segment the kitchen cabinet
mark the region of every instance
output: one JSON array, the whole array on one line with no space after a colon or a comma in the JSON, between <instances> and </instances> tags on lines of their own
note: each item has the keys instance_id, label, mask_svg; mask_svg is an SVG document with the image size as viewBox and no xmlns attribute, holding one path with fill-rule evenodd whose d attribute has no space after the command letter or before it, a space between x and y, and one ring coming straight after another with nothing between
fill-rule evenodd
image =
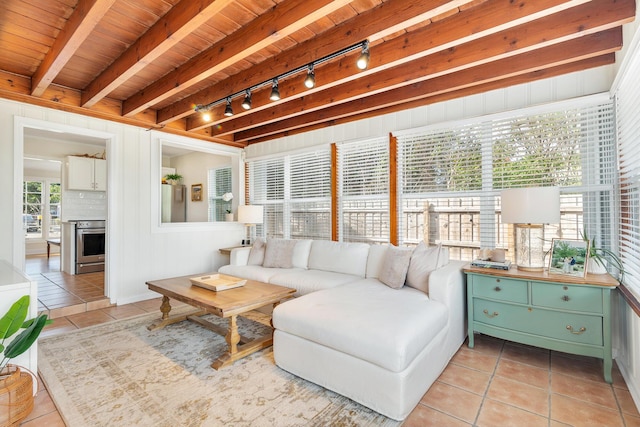
<instances>
[{"instance_id":1,"label":"kitchen cabinet","mask_svg":"<svg viewBox=\"0 0 640 427\"><path fill-rule=\"evenodd\" d=\"M566 275L550 274L546 272L529 272L512 269L507 271L467 266L463 269L467 276L467 295L469 347L474 348L474 333L477 332L516 342L563 352L599 358L603 360L603 373L606 382L612 383L611 302L610 292L619 284L611 276L587 274L585 278Z\"/></svg>"},{"instance_id":2,"label":"kitchen cabinet","mask_svg":"<svg viewBox=\"0 0 640 427\"><path fill-rule=\"evenodd\" d=\"M82 157L70 156L67 159L67 189L72 190L99 191L106 191L107 187L107 173L106 160Z\"/></svg>"},{"instance_id":3,"label":"kitchen cabinet","mask_svg":"<svg viewBox=\"0 0 640 427\"><path fill-rule=\"evenodd\" d=\"M0 316L4 315L15 302L21 297L25 295L30 295L30 304L27 318L29 319L37 317L37 309L38 305L37 292L37 282L32 280L19 270L4 260L0 260ZM26 352L11 360L11 363L22 366L28 369L32 372L37 372L37 342L35 342ZM4 344L5 346L15 338L17 334L8 339Z\"/></svg>"}]
</instances>

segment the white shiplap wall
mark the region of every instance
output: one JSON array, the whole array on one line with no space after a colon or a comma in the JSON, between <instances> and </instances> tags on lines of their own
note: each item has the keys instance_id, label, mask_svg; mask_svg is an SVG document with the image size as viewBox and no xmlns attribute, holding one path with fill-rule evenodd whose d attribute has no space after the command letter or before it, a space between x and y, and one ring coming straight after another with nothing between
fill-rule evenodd
<instances>
[{"instance_id":1,"label":"white shiplap wall","mask_svg":"<svg viewBox=\"0 0 640 427\"><path fill-rule=\"evenodd\" d=\"M24 243L21 232L21 210L19 197L23 172L21 162L22 144L14 141L21 133L23 127L39 127L70 131L74 133L96 133L107 139L108 183L108 208L107 291L113 302L120 304L157 296L148 290L144 283L148 280L213 271L228 262L228 257L219 254L217 248L238 245L246 230L238 223L189 224L161 227L153 223L155 209L152 205L152 145L157 147L159 135L168 140L179 139L183 143L203 144L203 142L148 131L144 129L36 106L0 99L0 250L0 257L23 269ZM232 156L240 184L240 149L219 146L221 151Z\"/></svg>"}]
</instances>

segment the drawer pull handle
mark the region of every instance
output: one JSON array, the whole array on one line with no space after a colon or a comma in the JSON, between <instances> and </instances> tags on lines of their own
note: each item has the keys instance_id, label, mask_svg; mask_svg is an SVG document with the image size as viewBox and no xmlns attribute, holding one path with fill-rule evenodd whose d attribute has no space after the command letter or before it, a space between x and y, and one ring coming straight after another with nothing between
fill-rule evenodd
<instances>
[{"instance_id":1,"label":"drawer pull handle","mask_svg":"<svg viewBox=\"0 0 640 427\"><path fill-rule=\"evenodd\" d=\"M496 286L493 290L497 292L500 292L502 289L498 286Z\"/></svg>"},{"instance_id":2,"label":"drawer pull handle","mask_svg":"<svg viewBox=\"0 0 640 427\"><path fill-rule=\"evenodd\" d=\"M498 312L493 312L493 314L489 314L488 310L486 308L483 312L487 318L493 318L499 315Z\"/></svg>"},{"instance_id":3,"label":"drawer pull handle","mask_svg":"<svg viewBox=\"0 0 640 427\"><path fill-rule=\"evenodd\" d=\"M561 297L562 300L566 302L568 302L570 299L570 297L566 295L565 295Z\"/></svg>"},{"instance_id":4,"label":"drawer pull handle","mask_svg":"<svg viewBox=\"0 0 640 427\"><path fill-rule=\"evenodd\" d=\"M569 331L573 334L579 335L585 332L586 331L586 327L581 327L578 331L574 331L572 326L568 325L567 324L566 329Z\"/></svg>"}]
</instances>

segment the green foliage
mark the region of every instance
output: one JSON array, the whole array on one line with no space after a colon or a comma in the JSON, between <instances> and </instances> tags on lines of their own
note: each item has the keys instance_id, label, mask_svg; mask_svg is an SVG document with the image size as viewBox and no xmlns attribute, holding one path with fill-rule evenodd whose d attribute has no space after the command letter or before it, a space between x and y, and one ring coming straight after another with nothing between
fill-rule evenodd
<instances>
[{"instance_id":1,"label":"green foliage","mask_svg":"<svg viewBox=\"0 0 640 427\"><path fill-rule=\"evenodd\" d=\"M169 174L165 176L165 179L170 180L180 181L183 178L182 175L178 174Z\"/></svg>"},{"instance_id":2,"label":"green foliage","mask_svg":"<svg viewBox=\"0 0 640 427\"><path fill-rule=\"evenodd\" d=\"M0 350L3 356L0 362L0 371L4 368L10 360L20 355L29 349L38 337L45 325L51 323L46 314L42 314L33 319L25 320L27 316L29 307L30 297L26 294L13 304L8 311L0 320ZM21 329L23 329L9 344L5 346L5 341L16 333Z\"/></svg>"}]
</instances>

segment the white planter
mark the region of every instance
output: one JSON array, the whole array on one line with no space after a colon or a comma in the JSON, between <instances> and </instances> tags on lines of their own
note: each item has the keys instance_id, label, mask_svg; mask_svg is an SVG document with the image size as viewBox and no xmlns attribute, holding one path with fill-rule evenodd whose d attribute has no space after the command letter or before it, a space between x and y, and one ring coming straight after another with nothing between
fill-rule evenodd
<instances>
[{"instance_id":1,"label":"white planter","mask_svg":"<svg viewBox=\"0 0 640 427\"><path fill-rule=\"evenodd\" d=\"M225 214L225 221L229 222L233 222L234 220L234 214L232 213L229 213Z\"/></svg>"},{"instance_id":2,"label":"white planter","mask_svg":"<svg viewBox=\"0 0 640 427\"><path fill-rule=\"evenodd\" d=\"M592 258L588 259L587 272L590 274L607 274L608 272L606 266L607 268L607 261L606 259L602 259L602 264L598 261Z\"/></svg>"}]
</instances>

